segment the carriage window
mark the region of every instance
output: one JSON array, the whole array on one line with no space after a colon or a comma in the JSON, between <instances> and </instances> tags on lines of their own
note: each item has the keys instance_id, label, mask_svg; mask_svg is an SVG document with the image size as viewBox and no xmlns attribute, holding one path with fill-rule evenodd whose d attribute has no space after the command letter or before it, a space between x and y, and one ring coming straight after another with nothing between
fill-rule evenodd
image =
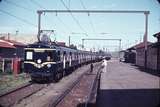
<instances>
[{"instance_id":1,"label":"carriage window","mask_svg":"<svg viewBox=\"0 0 160 107\"><path fill-rule=\"evenodd\" d=\"M58 51L58 56L60 56L60 51Z\"/></svg>"},{"instance_id":2,"label":"carriage window","mask_svg":"<svg viewBox=\"0 0 160 107\"><path fill-rule=\"evenodd\" d=\"M65 60L67 60L67 55L65 50L63 53L63 59L65 56Z\"/></svg>"},{"instance_id":3,"label":"carriage window","mask_svg":"<svg viewBox=\"0 0 160 107\"><path fill-rule=\"evenodd\" d=\"M61 53L60 56L60 61L63 61L63 53Z\"/></svg>"},{"instance_id":4,"label":"carriage window","mask_svg":"<svg viewBox=\"0 0 160 107\"><path fill-rule=\"evenodd\" d=\"M59 52L58 50L57 55L58 53L57 57L57 61L60 61L60 56L61 58L60 54L60 50Z\"/></svg>"},{"instance_id":5,"label":"carriage window","mask_svg":"<svg viewBox=\"0 0 160 107\"><path fill-rule=\"evenodd\" d=\"M69 60L71 56L71 60L73 58L72 55L73 55L71 51L69 54Z\"/></svg>"}]
</instances>

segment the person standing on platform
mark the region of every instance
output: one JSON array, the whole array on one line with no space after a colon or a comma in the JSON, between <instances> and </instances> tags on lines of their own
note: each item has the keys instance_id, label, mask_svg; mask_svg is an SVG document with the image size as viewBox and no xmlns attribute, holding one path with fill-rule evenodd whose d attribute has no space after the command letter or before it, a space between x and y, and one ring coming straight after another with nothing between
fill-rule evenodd
<instances>
[{"instance_id":1,"label":"person standing on platform","mask_svg":"<svg viewBox=\"0 0 160 107\"><path fill-rule=\"evenodd\" d=\"M90 69L91 69L90 72L91 74L93 71L93 64L91 62Z\"/></svg>"},{"instance_id":2,"label":"person standing on platform","mask_svg":"<svg viewBox=\"0 0 160 107\"><path fill-rule=\"evenodd\" d=\"M103 70L102 72L106 72L107 70L107 61L108 60L104 59L102 64Z\"/></svg>"}]
</instances>

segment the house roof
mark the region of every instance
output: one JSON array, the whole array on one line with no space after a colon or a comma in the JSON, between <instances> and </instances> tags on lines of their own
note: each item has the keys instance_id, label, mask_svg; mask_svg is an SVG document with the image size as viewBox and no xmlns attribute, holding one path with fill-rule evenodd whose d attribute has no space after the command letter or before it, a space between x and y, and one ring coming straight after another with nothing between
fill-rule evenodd
<instances>
[{"instance_id":1,"label":"house roof","mask_svg":"<svg viewBox=\"0 0 160 107\"><path fill-rule=\"evenodd\" d=\"M141 42L141 43L135 45L127 49L128 50L136 49L140 48L144 48L145 46L145 42ZM153 44L151 42L147 42L147 46Z\"/></svg>"},{"instance_id":2,"label":"house roof","mask_svg":"<svg viewBox=\"0 0 160 107\"><path fill-rule=\"evenodd\" d=\"M7 48L16 48L16 46L23 46L21 47L27 46L25 44L12 40L8 40L0 39L0 47Z\"/></svg>"},{"instance_id":3,"label":"house roof","mask_svg":"<svg viewBox=\"0 0 160 107\"><path fill-rule=\"evenodd\" d=\"M11 44L8 43L2 40L0 40L0 47L3 48L17 48Z\"/></svg>"},{"instance_id":4,"label":"house roof","mask_svg":"<svg viewBox=\"0 0 160 107\"><path fill-rule=\"evenodd\" d=\"M12 40L4 40L6 41L13 44L15 46L26 46L26 44Z\"/></svg>"}]
</instances>

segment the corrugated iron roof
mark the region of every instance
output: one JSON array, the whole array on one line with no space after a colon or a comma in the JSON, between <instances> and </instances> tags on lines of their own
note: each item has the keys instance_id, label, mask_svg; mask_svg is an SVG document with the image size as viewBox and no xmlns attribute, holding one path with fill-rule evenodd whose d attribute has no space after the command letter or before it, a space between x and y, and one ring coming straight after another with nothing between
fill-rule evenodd
<instances>
[{"instance_id":1,"label":"corrugated iron roof","mask_svg":"<svg viewBox=\"0 0 160 107\"><path fill-rule=\"evenodd\" d=\"M25 44L12 40L8 40L0 39L0 47L7 48L16 48L16 46L24 46L22 47L27 46Z\"/></svg>"},{"instance_id":2,"label":"corrugated iron roof","mask_svg":"<svg viewBox=\"0 0 160 107\"><path fill-rule=\"evenodd\" d=\"M145 46L145 42L141 42L141 43L135 45L127 49L128 50L130 50L140 48L144 48ZM147 45L151 45L152 43L151 42L147 42Z\"/></svg>"},{"instance_id":3,"label":"corrugated iron roof","mask_svg":"<svg viewBox=\"0 0 160 107\"><path fill-rule=\"evenodd\" d=\"M26 44L12 40L4 40L11 43L15 46L26 46Z\"/></svg>"},{"instance_id":4,"label":"corrugated iron roof","mask_svg":"<svg viewBox=\"0 0 160 107\"><path fill-rule=\"evenodd\" d=\"M136 45L135 46L136 50L138 48L144 48L145 46L145 42L142 42ZM153 44L151 42L147 42L147 46Z\"/></svg>"},{"instance_id":5,"label":"corrugated iron roof","mask_svg":"<svg viewBox=\"0 0 160 107\"><path fill-rule=\"evenodd\" d=\"M8 43L2 40L0 40L0 47L3 48L17 48L11 44Z\"/></svg>"}]
</instances>

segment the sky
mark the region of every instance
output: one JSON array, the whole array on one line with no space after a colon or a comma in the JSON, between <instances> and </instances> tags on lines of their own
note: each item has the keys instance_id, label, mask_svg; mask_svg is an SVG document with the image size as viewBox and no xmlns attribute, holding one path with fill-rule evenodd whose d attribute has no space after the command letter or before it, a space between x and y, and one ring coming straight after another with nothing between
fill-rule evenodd
<instances>
[{"instance_id":1,"label":"sky","mask_svg":"<svg viewBox=\"0 0 160 107\"><path fill-rule=\"evenodd\" d=\"M15 34L15 32L19 30L18 35L28 34L33 35L37 34L37 27L38 19L37 10L47 9L60 10L74 9L85 10L137 10L150 11L149 17L148 30L148 40L154 42L157 40L152 35L160 31L160 4L155 0L1 0L0 5L0 33L8 33ZM144 14L115 14L109 13L105 14L99 13L100 14L90 13L89 15L86 13L73 13L71 17L71 13L46 13L42 15L42 29L55 30L54 34L51 35L52 40L61 41L68 43L68 37L71 36L71 44L76 44L74 45L80 46L82 42L82 39L87 38L118 39L122 39L122 48L124 49L129 47L141 41L143 41L143 37L145 29L145 20ZM94 50L102 49L110 51L113 50L118 50L119 46L119 41L87 41L87 39L84 43L86 49L96 49ZM85 34L83 33L87 33L87 37Z\"/></svg>"}]
</instances>

